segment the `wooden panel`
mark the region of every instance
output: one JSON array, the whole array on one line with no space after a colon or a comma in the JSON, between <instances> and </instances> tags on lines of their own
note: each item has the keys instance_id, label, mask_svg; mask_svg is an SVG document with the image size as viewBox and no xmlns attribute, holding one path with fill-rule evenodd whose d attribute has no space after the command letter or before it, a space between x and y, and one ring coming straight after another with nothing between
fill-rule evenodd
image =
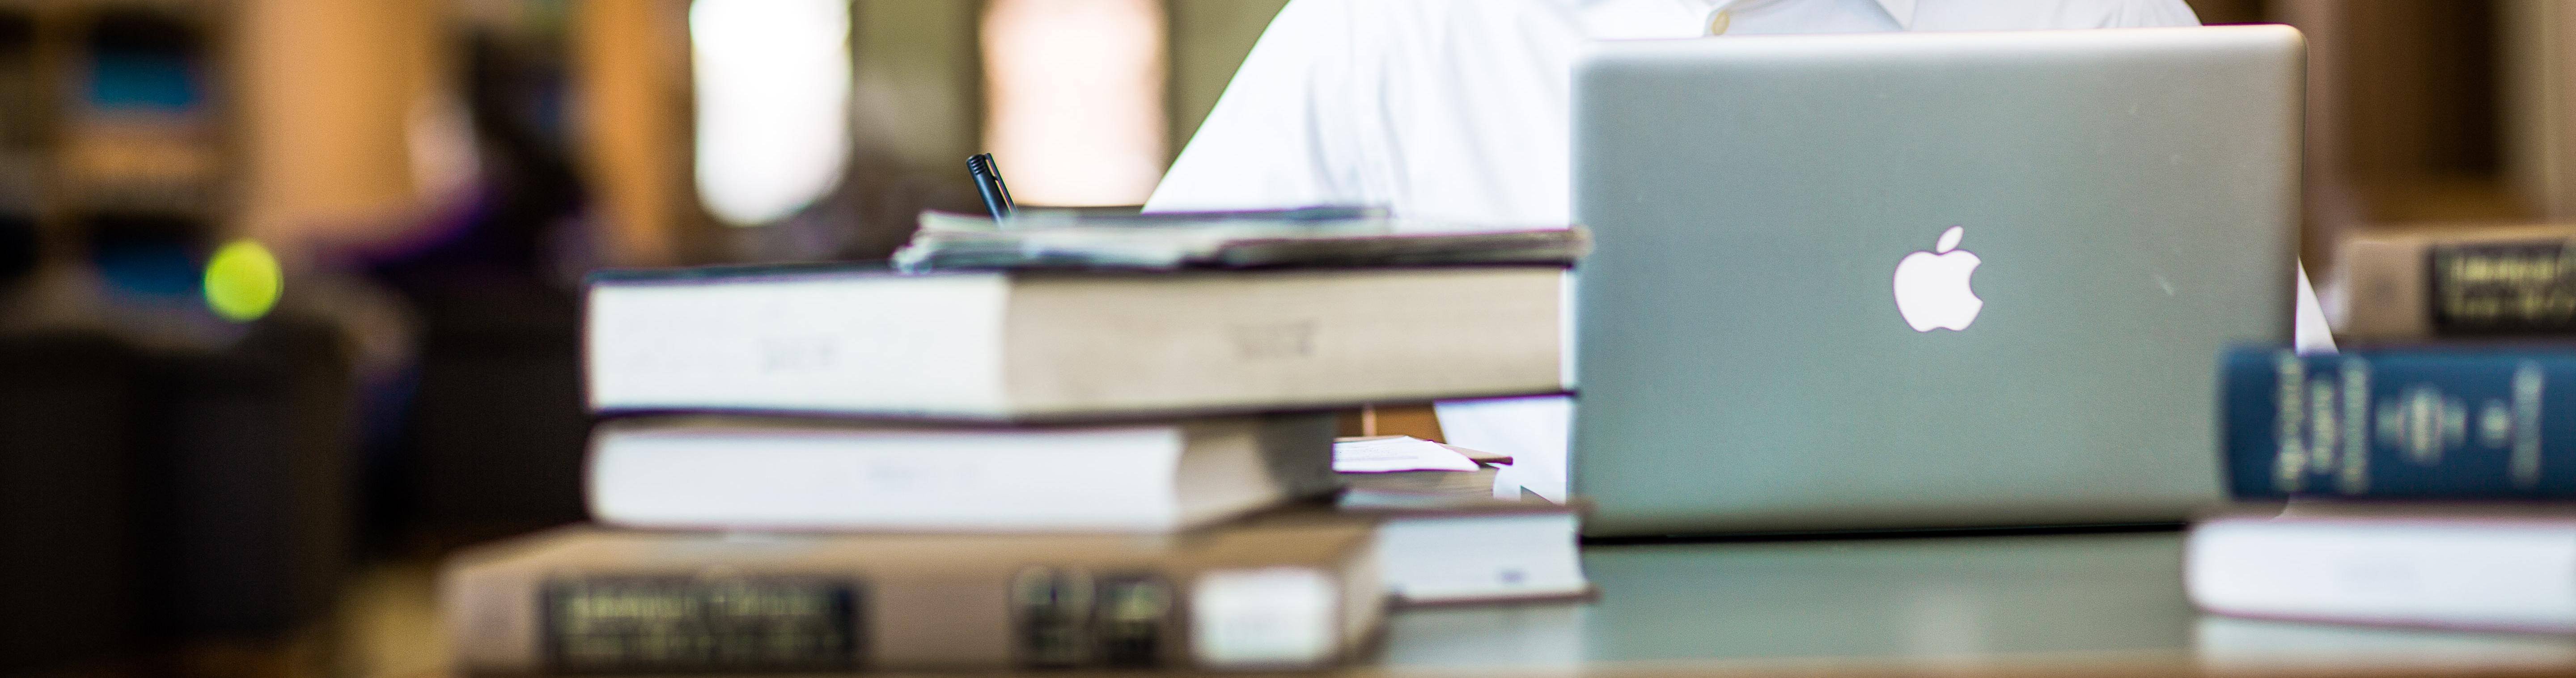
<instances>
[{"instance_id":1,"label":"wooden panel","mask_svg":"<svg viewBox=\"0 0 2576 678\"><path fill-rule=\"evenodd\" d=\"M409 134L414 116L424 113L435 89L443 86L444 4L430 0L378 0L354 3L337 0L249 0L241 4L237 36L230 42L237 50L245 187L241 208L247 233L278 244L318 236L351 237L361 229L378 228L418 198Z\"/></svg>"},{"instance_id":2,"label":"wooden panel","mask_svg":"<svg viewBox=\"0 0 2576 678\"><path fill-rule=\"evenodd\" d=\"M697 214L689 178L689 82L684 0L589 0L577 6L572 35L575 84L585 101L580 155L598 200L611 259L622 265L670 264L675 258L680 228Z\"/></svg>"},{"instance_id":3,"label":"wooden panel","mask_svg":"<svg viewBox=\"0 0 2576 678\"><path fill-rule=\"evenodd\" d=\"M2494 176L2498 170L2495 59L2495 4L2488 1L2348 0L2342 3L2345 17L2337 58L2346 60L2344 99L2333 102L2344 107L2350 123L2340 140L2352 173L2365 181L2407 180L2423 176Z\"/></svg>"},{"instance_id":4,"label":"wooden panel","mask_svg":"<svg viewBox=\"0 0 2576 678\"><path fill-rule=\"evenodd\" d=\"M2307 212L2302 251L2312 273L2322 277L2333 265L2333 249L2345 233L2374 224L2426 221L2517 220L2533 216L2514 188L2513 167L2522 153L2506 147L2520 142L2504 123L2518 114L2504 108L2513 95L2510 81L2499 79L2498 61L2512 59L2511 39L2500 40L2500 27L2513 8L2495 0L2436 2L2420 0L2272 0L2267 7L2270 17L2299 27L2309 38Z\"/></svg>"},{"instance_id":5,"label":"wooden panel","mask_svg":"<svg viewBox=\"0 0 2576 678\"><path fill-rule=\"evenodd\" d=\"M2504 123L2501 138L2504 175L2513 193L2531 215L2547 220L2576 219L2576 46L2568 38L2576 35L2576 8L2561 0L2503 0L2498 6L2498 64Z\"/></svg>"}]
</instances>

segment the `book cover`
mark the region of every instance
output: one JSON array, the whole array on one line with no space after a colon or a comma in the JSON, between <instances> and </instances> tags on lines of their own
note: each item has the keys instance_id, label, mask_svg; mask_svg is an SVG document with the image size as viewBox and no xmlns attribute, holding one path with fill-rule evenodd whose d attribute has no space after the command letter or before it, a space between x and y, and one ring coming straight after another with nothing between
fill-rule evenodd
<instances>
[{"instance_id":1,"label":"book cover","mask_svg":"<svg viewBox=\"0 0 2576 678\"><path fill-rule=\"evenodd\" d=\"M2329 304L2338 332L2354 341L2399 343L2430 338L2503 338L2565 336L2576 332L2576 246L2576 225L2484 225L2432 227L2360 235L2345 244Z\"/></svg>"},{"instance_id":2,"label":"book cover","mask_svg":"<svg viewBox=\"0 0 2576 678\"><path fill-rule=\"evenodd\" d=\"M440 596L457 669L468 672L635 673L841 672L925 669L1294 669L1327 666L1348 657L1375 633L1386 603L1371 562L1368 521L1347 518L1329 523L1225 528L1175 535L1036 535L744 534L611 530L579 525L484 547L453 560L441 577Z\"/></svg>"},{"instance_id":3,"label":"book cover","mask_svg":"<svg viewBox=\"0 0 2576 678\"><path fill-rule=\"evenodd\" d=\"M2576 350L2535 347L2464 347L2352 351L2337 355L2300 356L2284 350L2242 348L2229 351L2223 359L2221 422L2225 471L2234 497L2252 500L2306 497L2393 499L2554 499L2576 497L2576 425L2566 413L2576 412Z\"/></svg>"},{"instance_id":4,"label":"book cover","mask_svg":"<svg viewBox=\"0 0 2576 678\"><path fill-rule=\"evenodd\" d=\"M856 530L920 532L1118 532L1174 530L1207 525L1286 501L1328 493L1337 485L1329 467L1331 414L1305 413L1150 422L1051 426L944 426L838 419L687 417L618 420L598 428L585 479L594 520L625 527L668 529Z\"/></svg>"}]
</instances>

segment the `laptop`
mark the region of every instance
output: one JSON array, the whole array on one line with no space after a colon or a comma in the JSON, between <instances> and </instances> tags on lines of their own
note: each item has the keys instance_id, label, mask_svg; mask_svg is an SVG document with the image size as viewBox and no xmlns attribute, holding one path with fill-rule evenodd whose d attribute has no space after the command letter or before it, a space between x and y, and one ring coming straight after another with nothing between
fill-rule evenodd
<instances>
[{"instance_id":1,"label":"laptop","mask_svg":"<svg viewBox=\"0 0 2576 678\"><path fill-rule=\"evenodd\" d=\"M2176 521L2222 498L2216 426L2217 354L2231 343L2287 344L2291 331L2302 143L2304 39L2287 26L1758 37L1601 43L1577 63L1574 88L1574 212L1598 239L1575 285L1576 399L1569 482L1595 504L1584 531L1591 536L2079 525Z\"/></svg>"}]
</instances>

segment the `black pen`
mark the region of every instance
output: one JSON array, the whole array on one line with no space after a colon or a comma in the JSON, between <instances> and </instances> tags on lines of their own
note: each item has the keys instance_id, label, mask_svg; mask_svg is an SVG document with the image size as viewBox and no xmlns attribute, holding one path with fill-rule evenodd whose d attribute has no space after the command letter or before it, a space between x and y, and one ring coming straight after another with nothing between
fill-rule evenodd
<instances>
[{"instance_id":1,"label":"black pen","mask_svg":"<svg viewBox=\"0 0 2576 678\"><path fill-rule=\"evenodd\" d=\"M1003 222L1015 212L1016 207L1003 180L994 165L994 158L989 152L972 156L967 161L968 170L989 212L997 222Z\"/></svg>"}]
</instances>

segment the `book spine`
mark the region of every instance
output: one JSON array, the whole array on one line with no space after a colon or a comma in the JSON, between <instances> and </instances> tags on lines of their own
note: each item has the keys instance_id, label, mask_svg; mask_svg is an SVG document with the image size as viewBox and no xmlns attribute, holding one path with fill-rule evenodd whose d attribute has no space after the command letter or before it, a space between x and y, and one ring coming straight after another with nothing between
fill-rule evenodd
<instances>
[{"instance_id":1,"label":"book spine","mask_svg":"<svg viewBox=\"0 0 2576 678\"><path fill-rule=\"evenodd\" d=\"M702 284L601 284L590 288L585 337L589 406L599 413L714 411L767 414L824 414L987 422L1065 422L1101 416L1199 415L1328 409L1359 404L1558 393L1566 390L1561 304L1566 270L1556 265L1393 269L1240 271L1145 274L1035 273L721 280Z\"/></svg>"},{"instance_id":2,"label":"book spine","mask_svg":"<svg viewBox=\"0 0 2576 678\"><path fill-rule=\"evenodd\" d=\"M2478 349L2347 352L2341 355L2300 356L2284 351L2237 348L2223 357L2221 419L2224 465L2234 497L2252 500L2310 497L2394 499L2551 499L2576 497L2576 425L2565 413L2576 409L2576 351Z\"/></svg>"},{"instance_id":3,"label":"book spine","mask_svg":"<svg viewBox=\"0 0 2576 678\"><path fill-rule=\"evenodd\" d=\"M1092 570L1076 567L1031 566L990 584L877 579L854 575L756 574L688 575L598 572L531 578L508 576L451 580L450 609L442 611L456 631L460 668L469 672L587 674L846 673L877 670L1066 669L1123 670L1193 667L1310 668L1328 664L1348 653L1345 639L1329 631L1286 634L1308 642L1283 654L1269 632L1328 629L1355 613L1336 603L1341 583L1318 570L1287 568L1205 572L1192 579L1154 570ZM1277 585L1250 591L1209 584L1240 572L1272 577L1287 572L1320 583L1281 602ZM1228 640L1223 629L1264 629L1263 638ZM1203 598L1216 607L1191 609L1192 601ZM492 627L518 637L491 637Z\"/></svg>"},{"instance_id":4,"label":"book spine","mask_svg":"<svg viewBox=\"0 0 2576 678\"><path fill-rule=\"evenodd\" d=\"M855 669L864 655L861 608L865 587L859 582L826 578L700 578L656 576L627 577L603 576L545 582L535 594L543 665L550 671L565 673L749 672L842 671Z\"/></svg>"},{"instance_id":5,"label":"book spine","mask_svg":"<svg viewBox=\"0 0 2576 678\"><path fill-rule=\"evenodd\" d=\"M2576 334L2576 228L2553 228L2511 238L2429 235L2358 240L2345 246L2340 330L2349 337L2365 341L2457 337L2551 336Z\"/></svg>"},{"instance_id":6,"label":"book spine","mask_svg":"<svg viewBox=\"0 0 2576 678\"><path fill-rule=\"evenodd\" d=\"M2535 241L2435 244L2427 247L2426 261L2430 321L2435 334L2449 336L2560 334L2576 333L2576 249L2567 238Z\"/></svg>"}]
</instances>

